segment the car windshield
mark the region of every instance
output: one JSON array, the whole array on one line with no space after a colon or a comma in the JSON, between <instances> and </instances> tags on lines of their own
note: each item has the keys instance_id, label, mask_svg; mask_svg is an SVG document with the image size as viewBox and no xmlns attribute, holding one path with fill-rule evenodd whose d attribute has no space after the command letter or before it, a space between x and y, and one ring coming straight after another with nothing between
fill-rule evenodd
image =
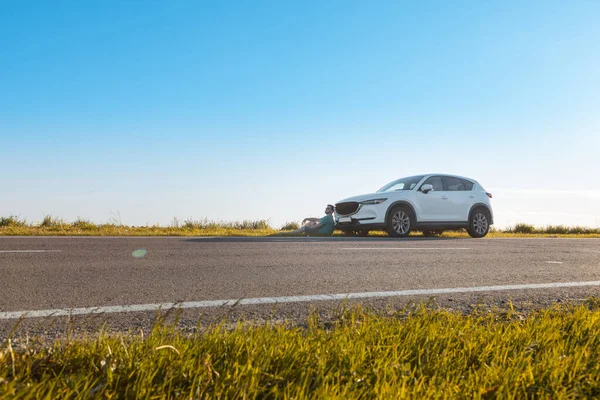
<instances>
[{"instance_id":1,"label":"car windshield","mask_svg":"<svg viewBox=\"0 0 600 400\"><path fill-rule=\"evenodd\" d=\"M422 180L424 176L414 176L412 177L403 178L392 182L386 185L376 192L378 193L405 190L411 190Z\"/></svg>"}]
</instances>

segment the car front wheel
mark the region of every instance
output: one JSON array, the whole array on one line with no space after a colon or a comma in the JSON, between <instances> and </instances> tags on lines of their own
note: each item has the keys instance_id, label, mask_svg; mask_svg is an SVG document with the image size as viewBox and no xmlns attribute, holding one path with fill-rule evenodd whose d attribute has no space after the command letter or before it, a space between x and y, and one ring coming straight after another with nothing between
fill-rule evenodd
<instances>
[{"instance_id":1,"label":"car front wheel","mask_svg":"<svg viewBox=\"0 0 600 400\"><path fill-rule=\"evenodd\" d=\"M413 227L415 222L415 218L410 210L404 207L395 207L390 213L388 217L387 224L387 232L389 236L396 237L404 237L408 236Z\"/></svg>"},{"instance_id":2,"label":"car front wheel","mask_svg":"<svg viewBox=\"0 0 600 400\"><path fill-rule=\"evenodd\" d=\"M469 227L467 231L470 236L474 238L480 238L484 237L488 234L490 227L489 223L490 219L490 215L485 209L479 208L474 211L471 216L469 222Z\"/></svg>"}]
</instances>

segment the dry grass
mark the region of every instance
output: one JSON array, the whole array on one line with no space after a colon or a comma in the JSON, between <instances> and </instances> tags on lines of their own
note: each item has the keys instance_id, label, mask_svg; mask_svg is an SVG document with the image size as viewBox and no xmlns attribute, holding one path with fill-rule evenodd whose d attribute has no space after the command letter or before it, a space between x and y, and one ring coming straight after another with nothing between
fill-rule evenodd
<instances>
[{"instance_id":1,"label":"dry grass","mask_svg":"<svg viewBox=\"0 0 600 400\"><path fill-rule=\"evenodd\" d=\"M549 225L545 227L537 227L529 224L520 223L503 231L506 233L525 234L547 234L570 235L595 235L600 234L600 228L593 228L576 226L554 225Z\"/></svg>"},{"instance_id":2,"label":"dry grass","mask_svg":"<svg viewBox=\"0 0 600 400\"><path fill-rule=\"evenodd\" d=\"M82 219L78 219L72 223L47 215L39 224L31 224L14 216L0 217L0 236L132 236L268 236L277 234L280 230L271 226L268 220L249 220L229 222L208 220L209 219L181 221L174 219L170 226L128 226L118 223L98 224ZM491 230L488 237L493 238L547 237L600 238L600 228L558 226L536 227L532 225L520 223L503 230ZM464 230L444 232L441 237L455 238L470 237ZM299 228L298 222L287 222L281 229L287 231ZM372 231L369 236L387 236L386 232ZM343 236L342 231L336 231L333 236ZM420 236L421 232L416 231L410 235L414 236Z\"/></svg>"},{"instance_id":3,"label":"dry grass","mask_svg":"<svg viewBox=\"0 0 600 400\"><path fill-rule=\"evenodd\" d=\"M151 226L128 226L116 223L98 224L82 219L78 219L72 223L47 215L40 224L29 224L15 217L0 218L0 235L11 236L116 236L267 236L279 232L269 225L269 220L249 220L230 222L205 220L187 220L182 223L175 218L170 226L155 225Z\"/></svg>"},{"instance_id":4,"label":"dry grass","mask_svg":"<svg viewBox=\"0 0 600 400\"><path fill-rule=\"evenodd\" d=\"M420 307L375 314L357 308L340 312L333 321L323 325L314 314L305 327L271 323L256 325L240 323L231 329L220 324L188 334L169 326L157 325L149 335L101 333L95 336L61 339L49 344L36 344L34 339L17 346L7 341L0 349L0 398L255 398L473 398L477 399L496 398L599 398L600 390L600 313L597 300L589 300L585 306L561 306L522 315L512 309L464 314Z\"/></svg>"}]
</instances>

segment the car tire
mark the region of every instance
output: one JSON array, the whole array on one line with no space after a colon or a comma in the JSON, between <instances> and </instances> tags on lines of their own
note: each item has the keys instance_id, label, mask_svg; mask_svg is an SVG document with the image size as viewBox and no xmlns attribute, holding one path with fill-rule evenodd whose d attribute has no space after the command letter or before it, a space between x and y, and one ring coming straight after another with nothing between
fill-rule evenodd
<instances>
[{"instance_id":1,"label":"car tire","mask_svg":"<svg viewBox=\"0 0 600 400\"><path fill-rule=\"evenodd\" d=\"M389 236L394 237L407 237L416 223L416 219L414 215L410 209L406 207L401 206L397 206L392 209L389 214L387 220L387 226L386 230Z\"/></svg>"},{"instance_id":2,"label":"car tire","mask_svg":"<svg viewBox=\"0 0 600 400\"><path fill-rule=\"evenodd\" d=\"M432 237L441 235L444 231L442 230L425 230L423 231L422 232L424 237Z\"/></svg>"},{"instance_id":3,"label":"car tire","mask_svg":"<svg viewBox=\"0 0 600 400\"><path fill-rule=\"evenodd\" d=\"M489 223L491 218L490 213L486 209L482 208L476 208L472 213L469 219L469 227L466 229L469 235L474 238L483 238L488 234L490 227Z\"/></svg>"}]
</instances>

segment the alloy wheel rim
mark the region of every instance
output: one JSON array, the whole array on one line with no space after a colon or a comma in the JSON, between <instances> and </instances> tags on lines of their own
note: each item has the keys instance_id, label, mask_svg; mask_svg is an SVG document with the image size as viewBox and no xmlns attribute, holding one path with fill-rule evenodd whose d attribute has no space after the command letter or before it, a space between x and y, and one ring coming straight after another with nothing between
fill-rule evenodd
<instances>
[{"instance_id":1,"label":"alloy wheel rim","mask_svg":"<svg viewBox=\"0 0 600 400\"><path fill-rule=\"evenodd\" d=\"M395 213L392 219L392 224L394 231L400 234L405 234L409 231L410 227L410 219L407 213L400 211Z\"/></svg>"},{"instance_id":2,"label":"alloy wheel rim","mask_svg":"<svg viewBox=\"0 0 600 400\"><path fill-rule=\"evenodd\" d=\"M479 213L474 216L473 226L475 230L478 234L483 234L487 231L488 225L487 219L485 215L481 213Z\"/></svg>"}]
</instances>

